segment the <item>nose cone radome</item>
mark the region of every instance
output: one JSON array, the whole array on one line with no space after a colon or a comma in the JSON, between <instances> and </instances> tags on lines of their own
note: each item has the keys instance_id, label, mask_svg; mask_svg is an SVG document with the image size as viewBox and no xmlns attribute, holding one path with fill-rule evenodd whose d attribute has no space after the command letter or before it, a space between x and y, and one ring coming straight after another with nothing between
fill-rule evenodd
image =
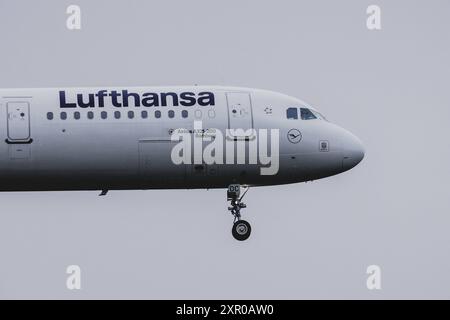
<instances>
[{"instance_id":1,"label":"nose cone radome","mask_svg":"<svg viewBox=\"0 0 450 320\"><path fill-rule=\"evenodd\" d=\"M355 136L349 132L347 132L343 141L343 146L342 144L343 152L343 170L346 171L351 169L361 162L363 160L365 153L364 147L360 139Z\"/></svg>"}]
</instances>

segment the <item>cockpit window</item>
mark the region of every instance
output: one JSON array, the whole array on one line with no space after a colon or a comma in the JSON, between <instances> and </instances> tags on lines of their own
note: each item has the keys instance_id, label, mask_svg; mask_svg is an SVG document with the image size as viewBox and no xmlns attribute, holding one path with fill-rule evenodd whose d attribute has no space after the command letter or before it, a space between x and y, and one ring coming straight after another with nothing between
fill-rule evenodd
<instances>
[{"instance_id":1,"label":"cockpit window","mask_svg":"<svg viewBox=\"0 0 450 320\"><path fill-rule=\"evenodd\" d=\"M286 115L287 119L292 119L296 120L299 119L299 115L298 113L300 108L300 118L302 120L309 120L316 119L328 121L323 115L315 110L307 108L308 107L299 107L301 108L295 107L291 107L286 109Z\"/></svg>"},{"instance_id":2,"label":"cockpit window","mask_svg":"<svg viewBox=\"0 0 450 320\"><path fill-rule=\"evenodd\" d=\"M298 108L288 108L287 111L287 118L290 119L298 119Z\"/></svg>"},{"instance_id":3,"label":"cockpit window","mask_svg":"<svg viewBox=\"0 0 450 320\"><path fill-rule=\"evenodd\" d=\"M304 108L300 108L301 119L304 120L306 120L317 119L317 118L310 109Z\"/></svg>"},{"instance_id":4,"label":"cockpit window","mask_svg":"<svg viewBox=\"0 0 450 320\"><path fill-rule=\"evenodd\" d=\"M314 110L311 110L317 118L323 120L328 121L322 113L321 115L321 113Z\"/></svg>"}]
</instances>

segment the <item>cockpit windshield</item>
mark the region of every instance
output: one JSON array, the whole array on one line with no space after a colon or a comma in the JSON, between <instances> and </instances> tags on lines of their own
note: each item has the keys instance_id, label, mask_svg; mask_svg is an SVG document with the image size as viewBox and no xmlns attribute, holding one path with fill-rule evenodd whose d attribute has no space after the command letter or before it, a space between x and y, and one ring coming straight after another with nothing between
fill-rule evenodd
<instances>
[{"instance_id":1,"label":"cockpit windshield","mask_svg":"<svg viewBox=\"0 0 450 320\"><path fill-rule=\"evenodd\" d=\"M295 107L291 107L286 110L286 115L288 119L299 119L299 113L300 115L300 119L303 120L309 120L318 119L328 121L322 114L314 110L304 107L299 108Z\"/></svg>"},{"instance_id":2,"label":"cockpit windshield","mask_svg":"<svg viewBox=\"0 0 450 320\"><path fill-rule=\"evenodd\" d=\"M324 115L319 112L314 110L311 110L317 118L321 119L322 120L328 121Z\"/></svg>"},{"instance_id":3,"label":"cockpit windshield","mask_svg":"<svg viewBox=\"0 0 450 320\"><path fill-rule=\"evenodd\" d=\"M311 110L307 108L300 108L300 113L302 121L303 120L308 120L317 119L317 118Z\"/></svg>"}]
</instances>

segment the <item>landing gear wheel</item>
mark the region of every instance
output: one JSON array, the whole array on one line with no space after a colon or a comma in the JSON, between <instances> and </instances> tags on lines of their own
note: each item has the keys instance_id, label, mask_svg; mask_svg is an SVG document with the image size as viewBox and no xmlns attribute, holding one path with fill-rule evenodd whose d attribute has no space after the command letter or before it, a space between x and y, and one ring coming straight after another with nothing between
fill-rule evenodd
<instances>
[{"instance_id":1,"label":"landing gear wheel","mask_svg":"<svg viewBox=\"0 0 450 320\"><path fill-rule=\"evenodd\" d=\"M250 236L251 232L251 227L249 223L247 221L243 220L238 220L233 224L232 231L233 236L236 240L241 241L247 240Z\"/></svg>"}]
</instances>

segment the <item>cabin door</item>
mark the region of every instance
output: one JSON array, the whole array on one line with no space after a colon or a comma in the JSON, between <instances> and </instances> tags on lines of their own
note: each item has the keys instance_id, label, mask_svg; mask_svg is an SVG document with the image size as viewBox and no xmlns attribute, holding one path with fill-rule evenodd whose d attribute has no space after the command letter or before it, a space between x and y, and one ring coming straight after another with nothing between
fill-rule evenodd
<instances>
[{"instance_id":1,"label":"cabin door","mask_svg":"<svg viewBox=\"0 0 450 320\"><path fill-rule=\"evenodd\" d=\"M230 92L226 94L227 98L228 110L228 129L242 129L244 130L253 129L252 108L251 103L250 94L246 92ZM234 135L233 133L231 130L231 134Z\"/></svg>"},{"instance_id":2,"label":"cabin door","mask_svg":"<svg viewBox=\"0 0 450 320\"><path fill-rule=\"evenodd\" d=\"M30 127L30 108L28 102L7 102L7 133L8 137L7 142L14 143L27 143L31 142Z\"/></svg>"}]
</instances>

